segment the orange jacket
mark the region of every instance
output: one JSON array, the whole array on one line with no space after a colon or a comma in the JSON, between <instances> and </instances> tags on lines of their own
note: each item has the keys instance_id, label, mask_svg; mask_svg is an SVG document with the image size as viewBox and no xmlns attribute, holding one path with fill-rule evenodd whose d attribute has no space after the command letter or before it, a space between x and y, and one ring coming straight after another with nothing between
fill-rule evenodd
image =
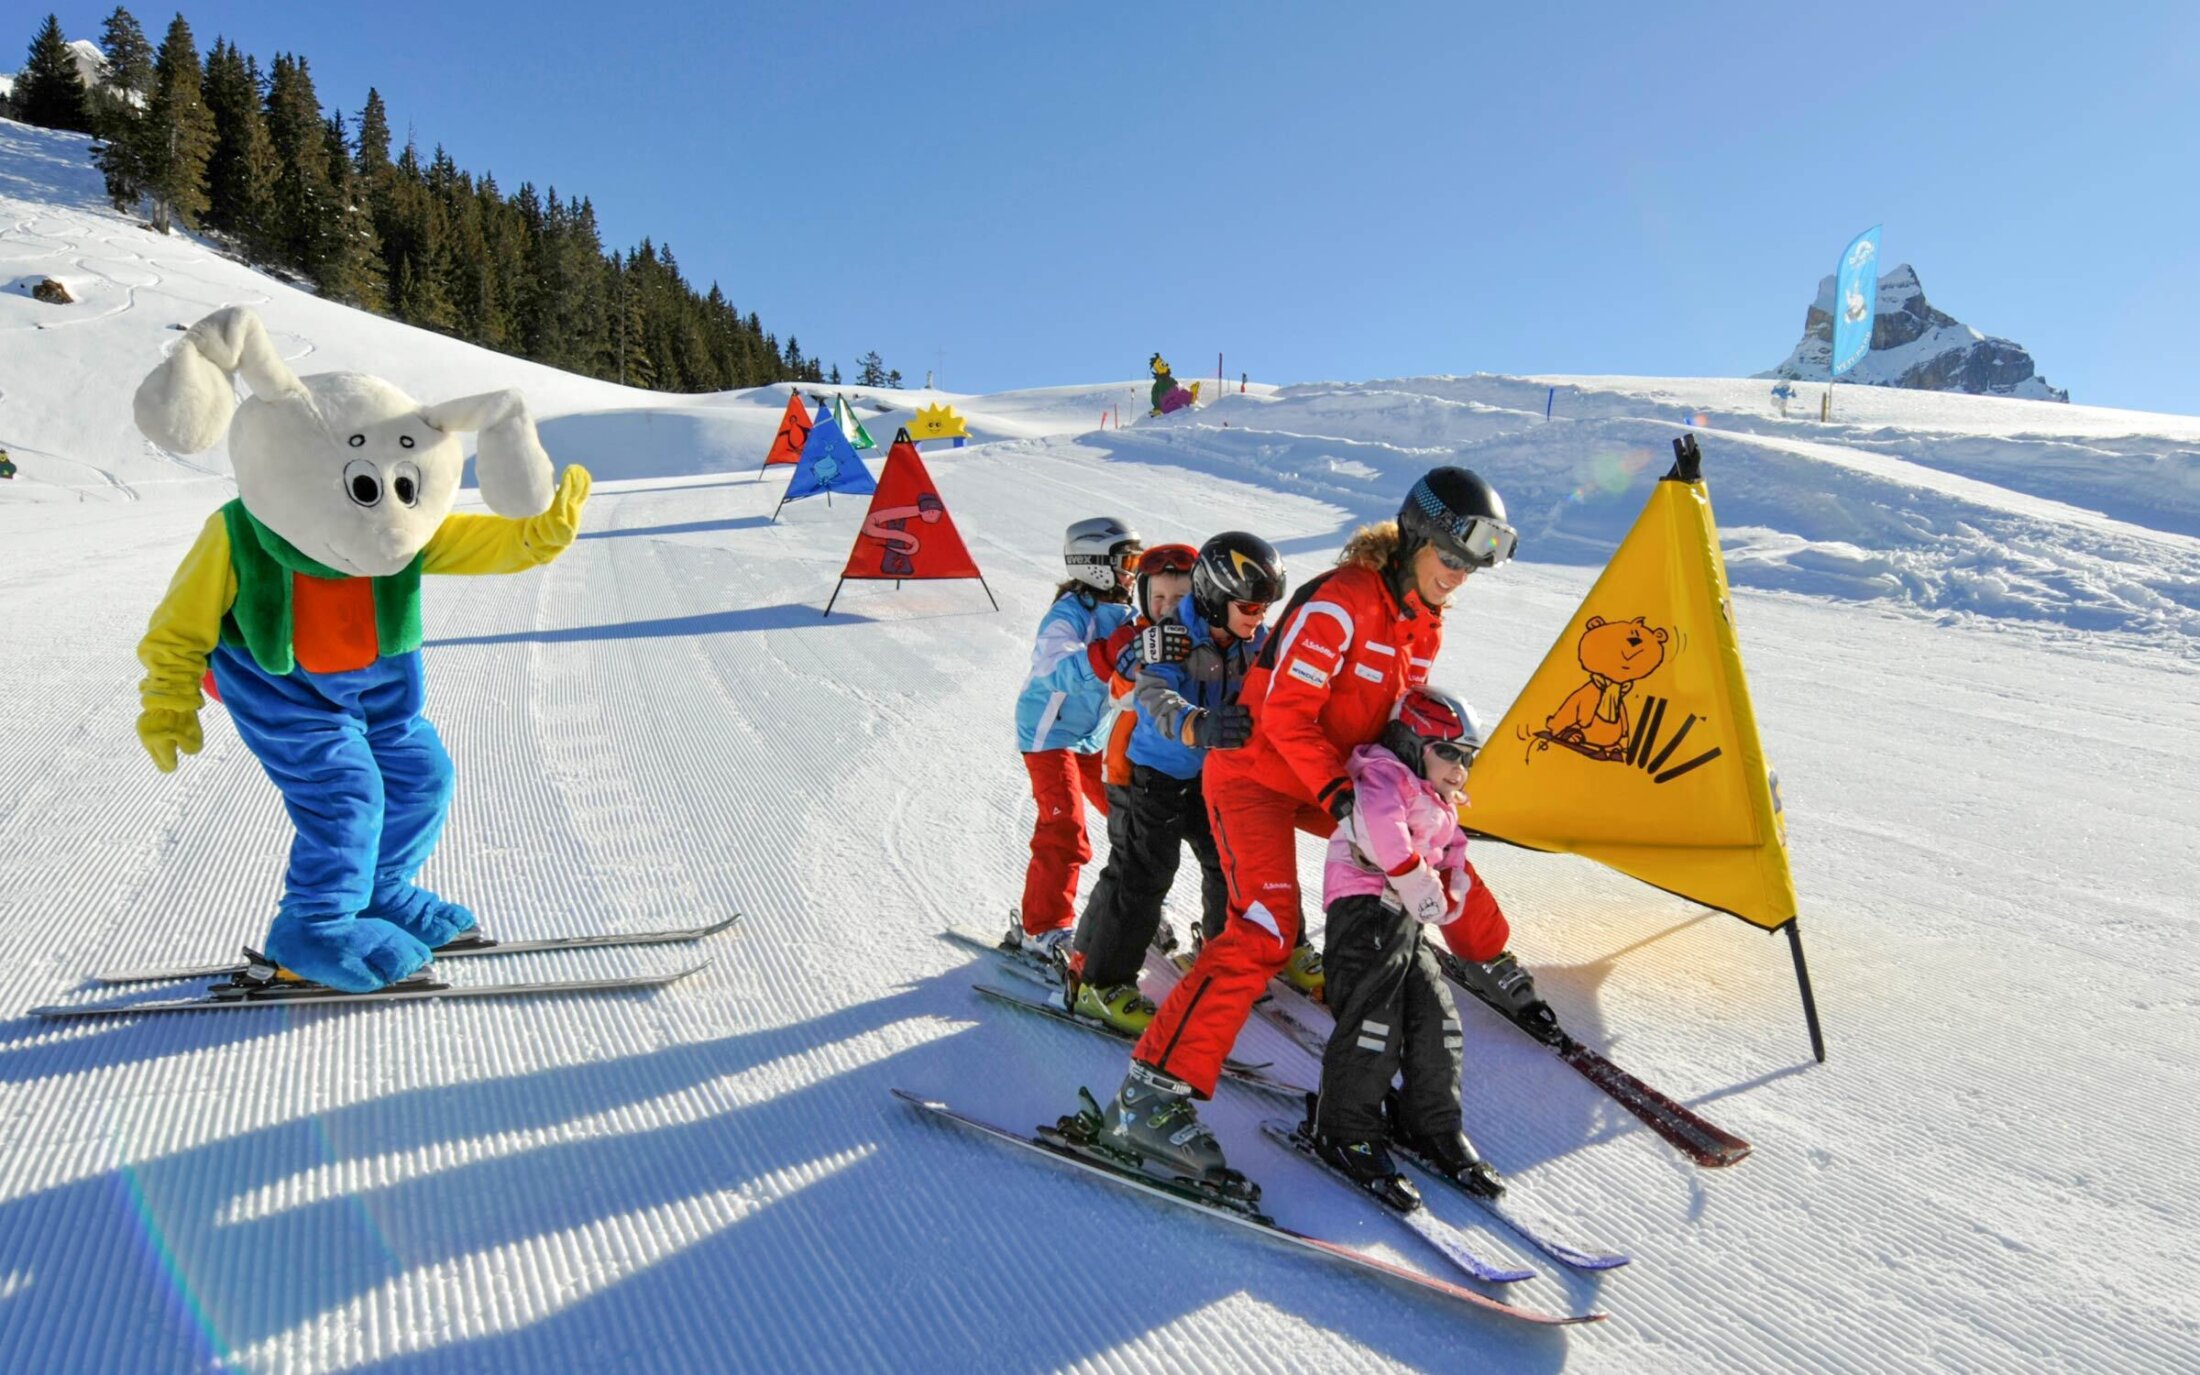
<instances>
[{"instance_id":1,"label":"orange jacket","mask_svg":"<svg viewBox=\"0 0 2200 1375\"><path fill-rule=\"evenodd\" d=\"M1117 629L1106 640L1096 643L1091 650L1096 669L1103 661L1107 667L1103 677L1108 681L1112 697L1119 700L1131 692L1134 686L1138 664L1134 642L1140 630L1152 623L1145 617L1134 613L1133 619ZM1104 784L1115 787L1128 787L1131 781L1131 766L1127 756L1129 742L1138 722L1136 712L1127 708L1120 710L1111 730L1105 752Z\"/></svg>"},{"instance_id":2,"label":"orange jacket","mask_svg":"<svg viewBox=\"0 0 2200 1375\"><path fill-rule=\"evenodd\" d=\"M1442 614L1423 605L1413 590L1401 606L1381 572L1355 563L1329 571L1306 584L1291 600L1245 684L1240 698L1254 714L1254 736L1243 750L1211 751L1205 766L1210 790L1243 780L1327 809L1335 793L1349 786L1344 763L1353 748L1378 741L1399 697L1410 687L1425 683L1442 640Z\"/></svg>"}]
</instances>

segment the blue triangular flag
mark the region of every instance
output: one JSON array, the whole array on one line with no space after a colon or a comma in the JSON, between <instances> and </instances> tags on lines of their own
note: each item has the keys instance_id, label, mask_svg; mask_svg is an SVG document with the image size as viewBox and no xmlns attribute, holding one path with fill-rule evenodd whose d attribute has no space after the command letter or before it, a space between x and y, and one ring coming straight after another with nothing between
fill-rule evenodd
<instances>
[{"instance_id":1,"label":"blue triangular flag","mask_svg":"<svg viewBox=\"0 0 2200 1375\"><path fill-rule=\"evenodd\" d=\"M876 491L875 481L827 407L818 418L810 432L782 502L799 499L822 492L869 493Z\"/></svg>"}]
</instances>

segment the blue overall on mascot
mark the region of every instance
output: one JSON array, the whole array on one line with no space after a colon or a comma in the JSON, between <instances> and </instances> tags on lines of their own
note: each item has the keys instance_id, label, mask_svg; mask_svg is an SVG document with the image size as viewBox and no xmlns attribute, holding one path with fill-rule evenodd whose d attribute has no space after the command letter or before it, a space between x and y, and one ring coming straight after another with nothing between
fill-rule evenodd
<instances>
[{"instance_id":1,"label":"blue overall on mascot","mask_svg":"<svg viewBox=\"0 0 2200 1375\"><path fill-rule=\"evenodd\" d=\"M406 978L430 962L432 949L474 926L474 914L412 881L439 838L453 789L452 764L424 708L419 581L423 573L515 573L551 562L574 541L591 479L577 464L552 488L552 467L518 392L502 391L424 406L383 380L353 372L293 376L250 311L232 306L199 321L137 391L136 423L158 445L184 455L210 449L226 432L240 495L208 519L141 640L140 740L164 773L201 748L201 681L209 673L242 738L281 793L295 831L282 897L263 952L295 976L347 992L367 992ZM460 434L477 431L480 495L496 515L452 514L464 462ZM231 377L243 377L252 395L237 403Z\"/></svg>"}]
</instances>

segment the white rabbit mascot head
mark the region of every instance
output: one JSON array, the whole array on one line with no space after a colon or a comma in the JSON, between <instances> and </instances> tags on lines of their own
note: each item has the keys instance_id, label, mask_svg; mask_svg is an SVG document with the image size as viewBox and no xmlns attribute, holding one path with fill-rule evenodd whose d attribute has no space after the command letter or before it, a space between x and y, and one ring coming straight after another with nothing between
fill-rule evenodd
<instances>
[{"instance_id":1,"label":"white rabbit mascot head","mask_svg":"<svg viewBox=\"0 0 2200 1375\"><path fill-rule=\"evenodd\" d=\"M464 469L460 433L478 431L477 472L484 501L498 514L519 518L542 513L552 501L552 466L518 392L506 390L423 406L386 381L356 372L297 376L277 357L256 314L231 306L202 319L138 389L133 407L138 428L163 447L184 455L209 449L226 433L242 501L253 516L309 558L350 576L388 576L405 569L448 515ZM241 375L252 393L240 405L235 399L231 377Z\"/></svg>"}]
</instances>

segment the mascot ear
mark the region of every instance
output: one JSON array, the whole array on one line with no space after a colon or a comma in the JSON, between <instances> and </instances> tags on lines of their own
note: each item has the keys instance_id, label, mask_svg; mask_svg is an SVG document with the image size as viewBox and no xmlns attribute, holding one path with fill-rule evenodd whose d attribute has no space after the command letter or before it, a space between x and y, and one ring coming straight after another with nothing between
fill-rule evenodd
<instances>
[{"instance_id":1,"label":"mascot ear","mask_svg":"<svg viewBox=\"0 0 2200 1375\"><path fill-rule=\"evenodd\" d=\"M245 307L228 307L204 318L188 331L172 353L141 384L134 398L134 416L139 429L164 449L183 454L198 453L213 446L223 435L236 407L231 377L241 373L256 396L272 400L283 396L307 397L302 385L274 351L257 316Z\"/></svg>"},{"instance_id":2,"label":"mascot ear","mask_svg":"<svg viewBox=\"0 0 2200 1375\"><path fill-rule=\"evenodd\" d=\"M507 389L427 406L422 414L427 423L442 432L478 431L476 474L484 501L495 513L516 519L547 511L553 497L552 462L543 449L519 391Z\"/></svg>"},{"instance_id":3,"label":"mascot ear","mask_svg":"<svg viewBox=\"0 0 2200 1375\"><path fill-rule=\"evenodd\" d=\"M1607 623L1601 616L1592 616L1587 621L1584 627L1584 631L1593 630L1602 626Z\"/></svg>"}]
</instances>

